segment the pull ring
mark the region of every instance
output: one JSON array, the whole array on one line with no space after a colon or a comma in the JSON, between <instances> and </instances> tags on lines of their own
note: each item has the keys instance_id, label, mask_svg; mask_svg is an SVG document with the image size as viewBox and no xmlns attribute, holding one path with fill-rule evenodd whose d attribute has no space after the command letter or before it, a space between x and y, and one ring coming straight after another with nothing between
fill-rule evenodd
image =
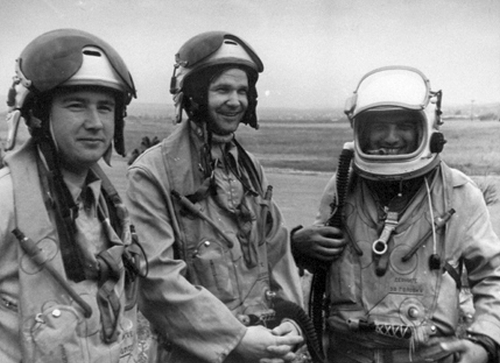
<instances>
[{"instance_id":1,"label":"pull ring","mask_svg":"<svg viewBox=\"0 0 500 363\"><path fill-rule=\"evenodd\" d=\"M379 239L375 241L372 246L372 249L374 253L381 256L387 252L388 248L387 242L382 239Z\"/></svg>"},{"instance_id":2,"label":"pull ring","mask_svg":"<svg viewBox=\"0 0 500 363\"><path fill-rule=\"evenodd\" d=\"M377 255L382 256L387 252L388 248L387 244L390 237L398 224L398 213L389 211L386 218L384 228L379 239L373 242L372 247L372 251Z\"/></svg>"}]
</instances>

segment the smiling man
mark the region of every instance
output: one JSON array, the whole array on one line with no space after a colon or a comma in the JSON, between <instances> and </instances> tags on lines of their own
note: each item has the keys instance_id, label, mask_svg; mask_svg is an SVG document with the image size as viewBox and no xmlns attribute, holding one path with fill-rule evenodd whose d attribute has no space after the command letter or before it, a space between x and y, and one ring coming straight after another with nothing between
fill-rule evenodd
<instances>
[{"instance_id":1,"label":"smiling man","mask_svg":"<svg viewBox=\"0 0 500 363\"><path fill-rule=\"evenodd\" d=\"M395 155L410 154L416 151L420 144L420 140L424 124L420 113L415 112L387 111L380 115L364 115L359 119L360 124L359 129L361 134L360 139L362 143L360 147L368 154L375 155Z\"/></svg>"},{"instance_id":2,"label":"smiling man","mask_svg":"<svg viewBox=\"0 0 500 363\"><path fill-rule=\"evenodd\" d=\"M290 249L287 230L283 225L282 215L274 203L261 164L236 141L235 133L241 123L257 128L256 106L257 102L256 81L264 65L251 47L238 36L222 32L201 33L187 41L177 53L171 91L176 101L178 126L174 132L160 144L143 153L129 169L128 204L149 259L149 277L141 282L141 310L148 319L160 343L157 352L158 362L191 362L196 361L219 362L256 362L265 357L277 362L294 359L293 348L302 341L304 321L297 313L302 305L301 283ZM183 111L188 119L181 120Z\"/></svg>"},{"instance_id":3,"label":"smiling man","mask_svg":"<svg viewBox=\"0 0 500 363\"><path fill-rule=\"evenodd\" d=\"M329 281L321 285L313 285L315 301L313 316L326 326L327 361L338 363L362 363L367 362L390 363L487 363L498 362L500 342L500 242L493 230L487 207L479 189L472 180L461 172L449 166L439 157L445 143L441 130L441 91L431 91L429 80L418 69L401 66L389 66L373 70L363 77L353 95L348 99L346 113L353 128L354 144L343 155L338 172L329 182L324 191L315 223L320 229L335 224L336 233L324 238L305 238L299 228L291 239L296 261L316 274L314 281ZM459 333L460 295L464 269L466 271L474 302L475 314L465 333Z\"/></svg>"},{"instance_id":4,"label":"smiling man","mask_svg":"<svg viewBox=\"0 0 500 363\"><path fill-rule=\"evenodd\" d=\"M137 352L136 286L139 254L133 241L126 210L119 196L98 165L102 157L109 163L113 146L123 155L123 128L126 106L135 95L133 81L122 59L110 45L91 34L73 29L60 29L43 34L32 41L23 51L17 61L16 72L9 99L11 125L18 125L22 116L30 130L31 138L18 149L9 153L5 160L6 166L0 172L0 362L136 362Z\"/></svg>"}]
</instances>

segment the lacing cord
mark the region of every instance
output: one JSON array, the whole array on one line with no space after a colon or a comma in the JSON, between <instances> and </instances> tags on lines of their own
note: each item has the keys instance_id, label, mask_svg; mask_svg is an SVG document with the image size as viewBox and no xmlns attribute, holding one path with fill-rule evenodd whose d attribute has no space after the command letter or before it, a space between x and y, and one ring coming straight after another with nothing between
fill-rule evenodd
<instances>
[{"instance_id":1,"label":"lacing cord","mask_svg":"<svg viewBox=\"0 0 500 363\"><path fill-rule=\"evenodd\" d=\"M430 216L431 220L431 224L433 243L433 253L436 254L437 252L437 248L436 229L433 208L431 194L430 189L427 178L424 178L426 187L429 207Z\"/></svg>"}]
</instances>

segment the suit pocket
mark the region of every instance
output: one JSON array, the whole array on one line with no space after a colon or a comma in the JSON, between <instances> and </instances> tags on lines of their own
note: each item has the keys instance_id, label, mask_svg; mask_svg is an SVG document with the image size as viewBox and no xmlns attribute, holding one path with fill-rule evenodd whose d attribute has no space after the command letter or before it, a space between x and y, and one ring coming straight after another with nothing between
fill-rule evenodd
<instances>
[{"instance_id":1,"label":"suit pocket","mask_svg":"<svg viewBox=\"0 0 500 363\"><path fill-rule=\"evenodd\" d=\"M231 276L231 268L233 268L230 256L223 245L217 241L205 239L197 246L193 260L193 265L199 282L203 286L223 302L227 303L235 299L233 286Z\"/></svg>"}]
</instances>

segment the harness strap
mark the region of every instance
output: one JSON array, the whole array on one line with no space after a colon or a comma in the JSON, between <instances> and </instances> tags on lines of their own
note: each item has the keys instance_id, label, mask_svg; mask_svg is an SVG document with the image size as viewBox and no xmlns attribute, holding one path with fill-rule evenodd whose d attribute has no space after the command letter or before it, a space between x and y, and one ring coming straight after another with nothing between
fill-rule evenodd
<instances>
[{"instance_id":1,"label":"harness strap","mask_svg":"<svg viewBox=\"0 0 500 363\"><path fill-rule=\"evenodd\" d=\"M103 338L106 343L111 343L117 341L118 337L118 324L120 309L120 302L113 289L116 283L111 280L107 280L98 291L97 296L97 301L101 316L101 322L103 326Z\"/></svg>"},{"instance_id":2,"label":"harness strap","mask_svg":"<svg viewBox=\"0 0 500 363\"><path fill-rule=\"evenodd\" d=\"M53 208L59 239L60 248L65 271L68 279L78 282L85 280L85 273L83 256L75 240L76 231L75 220L78 215L78 209L59 171L53 148L50 144L49 140L42 139L38 144L41 152L47 164L48 170L45 167L40 159L37 164L41 178L42 186L54 196L53 201Z\"/></svg>"},{"instance_id":3,"label":"harness strap","mask_svg":"<svg viewBox=\"0 0 500 363\"><path fill-rule=\"evenodd\" d=\"M100 274L99 278L101 285L97 294L97 302L101 315L101 320L103 327L104 340L108 343L116 341L118 337L118 333L117 329L121 305L120 300L114 289L120 278L122 268L123 265L120 264L123 250L122 246L115 246L100 253L97 257L99 263L99 267Z\"/></svg>"},{"instance_id":4,"label":"harness strap","mask_svg":"<svg viewBox=\"0 0 500 363\"><path fill-rule=\"evenodd\" d=\"M254 189L259 195L263 196L263 191L261 185L261 180L258 173L256 168L250 157L246 151L236 139L235 137L233 140L237 148L239 157L239 162L242 167L246 170L249 176L250 182Z\"/></svg>"},{"instance_id":5,"label":"harness strap","mask_svg":"<svg viewBox=\"0 0 500 363\"><path fill-rule=\"evenodd\" d=\"M233 159L225 161L231 168L234 174L246 189L253 193L257 192L259 195L263 196L263 192L259 175L250 157L246 151L234 137L233 142L237 148L238 154L238 161L237 161L242 168L247 171L249 178L250 186L247 181L243 180L243 177L234 169L236 161ZM207 171L207 176L204 180L196 192L186 196L192 203L196 203L206 198L212 192L212 177L213 171Z\"/></svg>"},{"instance_id":6,"label":"harness strap","mask_svg":"<svg viewBox=\"0 0 500 363\"><path fill-rule=\"evenodd\" d=\"M445 272L448 272L450 275L455 281L458 289L460 290L462 286L461 277L461 272L458 271L454 268L447 262L444 262L443 267Z\"/></svg>"}]
</instances>

